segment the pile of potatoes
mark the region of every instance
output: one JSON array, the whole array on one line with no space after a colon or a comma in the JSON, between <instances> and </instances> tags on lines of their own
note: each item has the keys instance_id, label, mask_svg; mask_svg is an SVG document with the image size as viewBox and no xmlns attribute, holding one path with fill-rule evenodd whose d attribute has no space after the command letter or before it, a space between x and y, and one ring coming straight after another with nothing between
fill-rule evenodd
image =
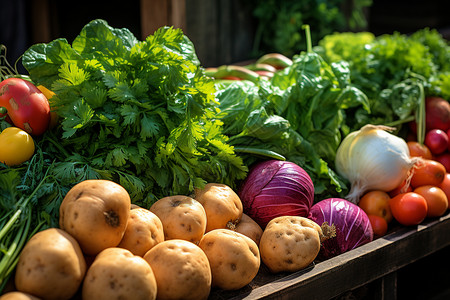
<instances>
[{"instance_id":1,"label":"pile of potatoes","mask_svg":"<svg viewBox=\"0 0 450 300\"><path fill-rule=\"evenodd\" d=\"M147 209L132 204L128 192L117 183L106 180L85 180L75 185L66 195L60 207L59 228L50 228L36 233L25 246L19 258L14 278L15 290L1 296L0 300L15 299L141 299L207 299L212 288L227 290L241 289L256 277L262 261L271 272L294 271L303 269L315 259L320 249L322 233L321 228L311 220L301 217L287 216L274 218L264 230L244 212L240 198L229 186L211 182L201 189L197 189L192 197L181 195L170 196L160 199Z\"/></svg>"}]
</instances>

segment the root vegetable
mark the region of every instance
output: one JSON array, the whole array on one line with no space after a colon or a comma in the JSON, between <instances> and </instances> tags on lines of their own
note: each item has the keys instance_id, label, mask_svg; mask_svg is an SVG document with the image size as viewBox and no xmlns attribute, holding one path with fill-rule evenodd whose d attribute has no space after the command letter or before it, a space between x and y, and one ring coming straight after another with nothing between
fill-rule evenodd
<instances>
[{"instance_id":1,"label":"root vegetable","mask_svg":"<svg viewBox=\"0 0 450 300\"><path fill-rule=\"evenodd\" d=\"M215 229L205 234L198 246L206 253L211 267L212 277L212 286L220 288L224 290L235 290L243 287L251 282L257 274L260 266L260 253L257 245L253 240L246 236L228 229Z\"/></svg>"},{"instance_id":2,"label":"root vegetable","mask_svg":"<svg viewBox=\"0 0 450 300\"><path fill-rule=\"evenodd\" d=\"M320 226L311 220L303 217L295 216L281 216L271 220L266 227L261 237L260 244L261 258L263 262L269 269L273 273L284 272L282 271L294 272L305 268L312 263L319 253L321 244L322 232Z\"/></svg>"},{"instance_id":3,"label":"root vegetable","mask_svg":"<svg viewBox=\"0 0 450 300\"><path fill-rule=\"evenodd\" d=\"M17 291L13 291L6 293L1 296L0 295L0 300L40 300L40 299L32 295L25 293Z\"/></svg>"},{"instance_id":4,"label":"root vegetable","mask_svg":"<svg viewBox=\"0 0 450 300\"><path fill-rule=\"evenodd\" d=\"M263 229L254 220L244 213L243 214L241 220L240 220L236 226L235 225L234 231L238 232L252 239L258 245L263 232Z\"/></svg>"},{"instance_id":5,"label":"root vegetable","mask_svg":"<svg viewBox=\"0 0 450 300\"><path fill-rule=\"evenodd\" d=\"M196 300L207 299L209 295L211 287L211 271L208 259L204 252L196 244L180 239L172 239L160 243L151 249L144 255L144 259L148 262L154 272L157 284L158 294L158 299L191 299Z\"/></svg>"},{"instance_id":6,"label":"root vegetable","mask_svg":"<svg viewBox=\"0 0 450 300\"><path fill-rule=\"evenodd\" d=\"M88 270L82 288L82 296L83 300L108 300L112 299L131 300L147 300L156 299L157 291L157 286L154 274L151 268L148 264L142 257L134 255L128 250L116 247L112 247L104 250L98 254L93 263Z\"/></svg>"},{"instance_id":7,"label":"root vegetable","mask_svg":"<svg viewBox=\"0 0 450 300\"><path fill-rule=\"evenodd\" d=\"M164 234L163 225L160 219L155 214L148 210L143 208L135 208L130 210L130 215L124 235L121 241L117 247L123 248L129 250L135 255L142 256L155 245L163 241L164 241Z\"/></svg>"},{"instance_id":8,"label":"root vegetable","mask_svg":"<svg viewBox=\"0 0 450 300\"><path fill-rule=\"evenodd\" d=\"M86 263L80 247L78 243L73 237L63 230L56 228L51 228L39 232L32 236L23 249L20 255L16 269L15 280L15 284L18 291L31 294L37 297L50 300L54 299L59 300L69 299L73 297L78 289L86 273Z\"/></svg>"},{"instance_id":9,"label":"root vegetable","mask_svg":"<svg viewBox=\"0 0 450 300\"><path fill-rule=\"evenodd\" d=\"M130 213L131 202L129 194L123 187L116 183L108 180L85 180L75 185L65 196L60 207L60 217L59 221L60 227L70 233L79 243L84 253L88 255L95 255L106 248L117 246L121 241L125 231Z\"/></svg>"},{"instance_id":10,"label":"root vegetable","mask_svg":"<svg viewBox=\"0 0 450 300\"><path fill-rule=\"evenodd\" d=\"M243 209L243 205L241 200L234 190L225 184L211 183L207 183L203 189L196 189L194 198L202 204L206 212L207 220L206 233L214 229L224 229L231 224L237 224L242 217Z\"/></svg>"},{"instance_id":11,"label":"root vegetable","mask_svg":"<svg viewBox=\"0 0 450 300\"><path fill-rule=\"evenodd\" d=\"M205 233L207 221L206 213L201 203L190 197L181 195L176 195L162 198L157 201L150 207L150 211L157 215L163 224L165 240L174 239L183 239L197 244Z\"/></svg>"}]
</instances>

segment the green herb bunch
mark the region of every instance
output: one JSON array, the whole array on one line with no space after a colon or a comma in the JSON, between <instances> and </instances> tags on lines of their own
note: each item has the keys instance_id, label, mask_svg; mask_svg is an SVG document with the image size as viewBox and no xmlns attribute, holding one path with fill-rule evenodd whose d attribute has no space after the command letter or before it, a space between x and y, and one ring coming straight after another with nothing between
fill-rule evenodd
<instances>
[{"instance_id":1,"label":"green herb bunch","mask_svg":"<svg viewBox=\"0 0 450 300\"><path fill-rule=\"evenodd\" d=\"M23 57L23 63L33 81L49 88L56 94L51 101L61 120L60 127L52 131L47 138L56 157L55 174L63 184L76 183L84 179L99 178L114 180L126 188L135 203L148 206L159 198L176 194L190 194L196 187L201 187L207 182L220 182L234 187L238 179L243 179L247 171L240 157L236 156L222 131L222 122L214 117L218 112L213 81L204 75L191 42L180 29L165 27L158 30L143 41L139 41L126 29L114 29L102 20L94 20L86 25L71 45L64 39L57 39L47 44L36 44L26 51Z\"/></svg>"}]
</instances>

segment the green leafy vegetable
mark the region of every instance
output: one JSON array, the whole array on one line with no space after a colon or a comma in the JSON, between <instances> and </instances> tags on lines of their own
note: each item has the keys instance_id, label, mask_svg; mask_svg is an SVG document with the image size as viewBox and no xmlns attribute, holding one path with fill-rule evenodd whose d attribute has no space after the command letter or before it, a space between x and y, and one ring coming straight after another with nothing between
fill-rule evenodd
<instances>
[{"instance_id":1,"label":"green leafy vegetable","mask_svg":"<svg viewBox=\"0 0 450 300\"><path fill-rule=\"evenodd\" d=\"M187 194L209 182L220 182L234 187L237 180L245 178L247 169L242 160L227 142L228 137L222 133L222 122L215 117L218 112L213 81L203 73L192 44L180 29L161 28L144 41L139 41L126 29L114 29L102 20L94 20L85 26L70 46L65 39L58 39L46 44L33 45L23 56L23 64L35 82L48 87L57 94L51 101L61 119L61 126L54 140L62 148L55 163L56 176L62 181L75 183L83 179L94 178L103 178L116 181L126 188L135 203L147 206L159 198L175 194Z\"/></svg>"}]
</instances>

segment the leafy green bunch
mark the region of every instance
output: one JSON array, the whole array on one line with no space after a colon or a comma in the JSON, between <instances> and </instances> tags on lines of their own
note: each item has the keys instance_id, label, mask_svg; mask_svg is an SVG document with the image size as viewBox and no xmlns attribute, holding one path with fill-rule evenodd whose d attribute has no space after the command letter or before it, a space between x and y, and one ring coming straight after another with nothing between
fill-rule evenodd
<instances>
[{"instance_id":1,"label":"leafy green bunch","mask_svg":"<svg viewBox=\"0 0 450 300\"><path fill-rule=\"evenodd\" d=\"M329 63L341 61L348 61L350 68L352 82L368 96L371 108L370 114L357 108L353 113L356 117L352 126L355 130L368 123L397 125L413 120L424 95L438 95L448 99L450 95L450 45L436 30L425 28L410 35L401 34L396 32L375 37L372 33L367 32L351 33L347 32L337 33L324 37L314 49Z\"/></svg>"},{"instance_id":2,"label":"leafy green bunch","mask_svg":"<svg viewBox=\"0 0 450 300\"><path fill-rule=\"evenodd\" d=\"M221 119L224 123L224 133L230 134L230 143L237 149L264 149L281 155L287 160L296 163L307 171L314 184L316 201L329 197L343 196L347 190L347 183L334 172L334 158L342 137L349 129L347 125L349 118L345 118L345 112L351 109L360 108L369 111L368 97L351 83L348 63L342 62L329 64L310 49L293 57L293 64L281 71L277 72L271 80L261 80L257 83L241 81L230 84L218 84L217 97L220 103ZM254 153L250 155L242 154L246 163L251 166L257 159Z\"/></svg>"},{"instance_id":3,"label":"leafy green bunch","mask_svg":"<svg viewBox=\"0 0 450 300\"><path fill-rule=\"evenodd\" d=\"M57 39L47 44L36 44L26 51L23 57L23 63L33 81L49 88L57 94L50 100L61 120L60 126L46 137L51 143L50 147L58 158L55 167L56 176L64 183L77 182L83 179L98 178L114 180L126 188L134 202L148 206L158 198L175 194L189 194L195 187L201 187L207 182L222 182L233 187L236 181L244 177L247 170L240 157L235 155L233 147L227 144L227 138L222 132L222 122L214 117L218 113L213 81L204 75L191 42L180 30L167 27L161 28L140 42L126 29L114 29L102 20L94 20L87 24L71 45L64 39Z\"/></svg>"}]
</instances>

